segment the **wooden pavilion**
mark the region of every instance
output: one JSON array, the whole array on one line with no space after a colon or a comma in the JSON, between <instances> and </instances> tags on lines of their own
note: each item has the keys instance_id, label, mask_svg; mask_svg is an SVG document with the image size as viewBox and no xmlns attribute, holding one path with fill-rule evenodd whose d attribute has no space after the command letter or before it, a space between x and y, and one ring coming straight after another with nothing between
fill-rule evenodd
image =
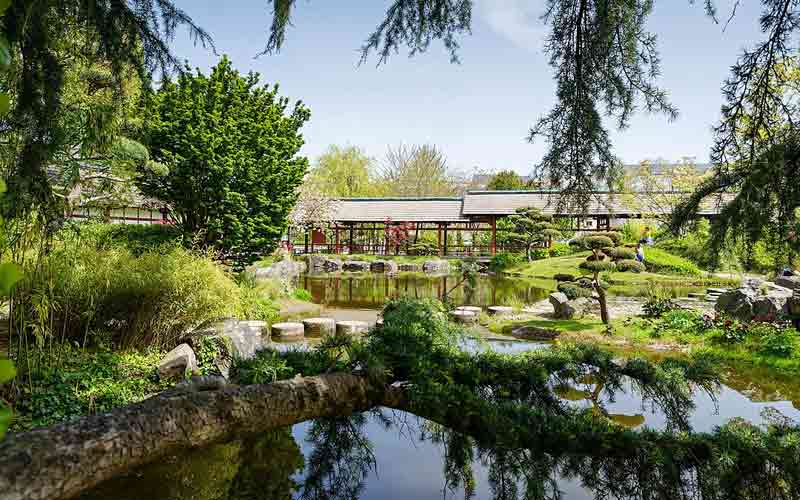
<instances>
[{"instance_id":1,"label":"wooden pavilion","mask_svg":"<svg viewBox=\"0 0 800 500\"><path fill-rule=\"evenodd\" d=\"M579 211L560 208L559 193L550 191L469 191L462 197L397 198L348 198L338 200L334 220L327 231L313 231L300 251L306 252L325 249L330 253L357 253L380 254L389 251L385 233L387 226L401 224L417 233L424 231L434 231L437 235L438 255L460 254L481 255L495 254L497 250L497 221L514 213L517 209L533 207L557 218L570 220L572 231L614 230L615 222L631 218L656 217L667 215L667 205L650 202L656 193L661 200L685 197L686 193L675 192L655 193L622 193L592 192L590 205ZM451 242L451 235L466 232L473 233L491 232L488 245L464 245ZM709 217L716 215L729 197L707 199L699 215Z\"/></svg>"}]
</instances>

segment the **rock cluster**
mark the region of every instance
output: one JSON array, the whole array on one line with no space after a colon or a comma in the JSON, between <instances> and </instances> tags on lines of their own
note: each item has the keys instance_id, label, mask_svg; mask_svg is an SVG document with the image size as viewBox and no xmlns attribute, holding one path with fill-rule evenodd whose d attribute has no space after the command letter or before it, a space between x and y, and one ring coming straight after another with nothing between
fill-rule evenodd
<instances>
[{"instance_id":1,"label":"rock cluster","mask_svg":"<svg viewBox=\"0 0 800 500\"><path fill-rule=\"evenodd\" d=\"M560 319L571 319L575 317L583 317L591 306L591 302L588 298L580 297L570 300L567 295L561 292L550 293L549 300L554 310L553 318Z\"/></svg>"},{"instance_id":2,"label":"rock cluster","mask_svg":"<svg viewBox=\"0 0 800 500\"><path fill-rule=\"evenodd\" d=\"M744 282L740 288L727 291L719 295L715 307L716 311L732 318L742 321L750 321L755 319L764 320L772 320L788 313L790 306L794 303L793 290L775 283L771 283L753 279Z\"/></svg>"},{"instance_id":3,"label":"rock cluster","mask_svg":"<svg viewBox=\"0 0 800 500\"><path fill-rule=\"evenodd\" d=\"M449 274L451 270L450 264L447 260L441 259L425 261L422 267L423 272L431 274Z\"/></svg>"}]
</instances>

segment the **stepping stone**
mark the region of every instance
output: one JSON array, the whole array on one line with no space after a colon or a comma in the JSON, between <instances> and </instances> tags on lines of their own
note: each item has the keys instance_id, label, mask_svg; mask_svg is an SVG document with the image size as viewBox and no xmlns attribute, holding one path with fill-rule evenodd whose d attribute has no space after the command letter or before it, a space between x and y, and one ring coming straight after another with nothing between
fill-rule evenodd
<instances>
[{"instance_id":1,"label":"stepping stone","mask_svg":"<svg viewBox=\"0 0 800 500\"><path fill-rule=\"evenodd\" d=\"M458 323L467 324L476 322L478 318L478 314L472 311L460 309L457 309L450 312L450 316L452 320Z\"/></svg>"},{"instance_id":2,"label":"stepping stone","mask_svg":"<svg viewBox=\"0 0 800 500\"><path fill-rule=\"evenodd\" d=\"M466 311L474 313L477 317L482 312L482 308L481 307L473 306L460 306L455 308L456 311Z\"/></svg>"},{"instance_id":3,"label":"stepping stone","mask_svg":"<svg viewBox=\"0 0 800 500\"><path fill-rule=\"evenodd\" d=\"M704 298L706 297L706 293L698 292L692 292L688 293L688 295L689 298Z\"/></svg>"},{"instance_id":4,"label":"stepping stone","mask_svg":"<svg viewBox=\"0 0 800 500\"><path fill-rule=\"evenodd\" d=\"M280 340L298 340L304 338L304 327L303 323L289 322L277 323L272 325L271 330L272 336Z\"/></svg>"},{"instance_id":5,"label":"stepping stone","mask_svg":"<svg viewBox=\"0 0 800 500\"><path fill-rule=\"evenodd\" d=\"M491 306L487 308L489 315L495 316L499 316L508 315L513 313L513 308L508 306Z\"/></svg>"},{"instance_id":6,"label":"stepping stone","mask_svg":"<svg viewBox=\"0 0 800 500\"><path fill-rule=\"evenodd\" d=\"M321 337L331 335L335 332L336 326L335 320L331 318L310 318L302 320L306 336Z\"/></svg>"},{"instance_id":7,"label":"stepping stone","mask_svg":"<svg viewBox=\"0 0 800 500\"><path fill-rule=\"evenodd\" d=\"M336 330L337 334L345 335L362 334L367 332L369 327L367 323L363 321L345 320L347 321L340 321L336 322Z\"/></svg>"},{"instance_id":8,"label":"stepping stone","mask_svg":"<svg viewBox=\"0 0 800 500\"><path fill-rule=\"evenodd\" d=\"M707 290L706 290L708 294L714 294L718 295L726 292L730 290L726 288L707 288Z\"/></svg>"}]
</instances>

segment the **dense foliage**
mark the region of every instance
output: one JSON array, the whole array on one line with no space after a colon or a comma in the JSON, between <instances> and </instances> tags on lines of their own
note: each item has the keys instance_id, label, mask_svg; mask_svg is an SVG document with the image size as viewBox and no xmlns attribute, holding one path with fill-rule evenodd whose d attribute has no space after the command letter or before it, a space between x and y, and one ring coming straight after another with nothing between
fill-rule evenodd
<instances>
[{"instance_id":1,"label":"dense foliage","mask_svg":"<svg viewBox=\"0 0 800 500\"><path fill-rule=\"evenodd\" d=\"M512 170L504 170L492 175L492 176L487 185L488 190L502 191L515 190L519 190L525 188L525 185L519 175Z\"/></svg>"},{"instance_id":2,"label":"dense foliage","mask_svg":"<svg viewBox=\"0 0 800 500\"><path fill-rule=\"evenodd\" d=\"M209 75L183 73L175 82L166 80L154 96L147 126L146 143L155 158L169 168L169 174L161 176L144 170L138 184L144 193L169 203L174 216L187 236L193 236L200 242L238 255L273 249L287 225L287 219L296 199L296 191L306 173L308 161L297 155L304 141L299 131L311 115L301 102L290 108L288 98L278 96L278 87L261 87L258 74L241 75L233 69L228 59L224 57Z\"/></svg>"},{"instance_id":3,"label":"dense foliage","mask_svg":"<svg viewBox=\"0 0 800 500\"><path fill-rule=\"evenodd\" d=\"M511 227L507 237L511 240L516 242L524 247L526 251L526 255L529 261L533 260L533 252L535 247L540 246L549 247L553 239L560 237L561 233L558 228L553 222L552 216L544 214L539 210L535 208L522 208L516 210L514 214L508 217Z\"/></svg>"},{"instance_id":4,"label":"dense foliage","mask_svg":"<svg viewBox=\"0 0 800 500\"><path fill-rule=\"evenodd\" d=\"M76 235L65 232L61 243L39 262L32 261L17 289L17 304L14 321L28 326L20 330L33 336L39 345L58 343L65 340L78 342L84 345L110 340L114 345L145 348L151 346L170 347L190 329L206 321L230 316L251 319L271 319L275 313L274 306L260 290L249 284L237 284L209 257L195 254L176 246L133 252L126 244L110 245L103 232L97 231L98 240L92 240L88 234Z\"/></svg>"},{"instance_id":5,"label":"dense foliage","mask_svg":"<svg viewBox=\"0 0 800 500\"><path fill-rule=\"evenodd\" d=\"M437 435L451 445L462 443L448 451L447 479L470 480L469 466L474 446L490 461L514 455L521 466L538 473L515 476L513 469L505 470L503 481L516 477L530 491L551 492L550 478L557 474L576 475L600 498L676 498L735 498L734 492L746 488L759 498L766 493L789 498L793 493L798 447L796 426L777 420L762 428L737 419L709 433L692 432L686 420L692 407L692 389L713 392L718 385L706 357L685 360L667 359L655 365L638 358L623 360L588 346L564 346L517 355L503 355L492 352L467 353L460 348L460 334L447 322L445 310L435 303L401 299L386 305L383 328L371 331L364 341L329 341L314 352L262 352L256 362L280 366L284 379L299 373L308 375L322 371L354 369L388 383L403 381L408 400L404 409L446 427ZM667 417L668 429L633 431L613 421L602 406L588 409L567 403L552 384L576 387L590 386L610 398L631 383L646 402L662 409ZM685 481L686 476L696 477L698 481ZM501 495L497 498L518 498Z\"/></svg>"}]
</instances>

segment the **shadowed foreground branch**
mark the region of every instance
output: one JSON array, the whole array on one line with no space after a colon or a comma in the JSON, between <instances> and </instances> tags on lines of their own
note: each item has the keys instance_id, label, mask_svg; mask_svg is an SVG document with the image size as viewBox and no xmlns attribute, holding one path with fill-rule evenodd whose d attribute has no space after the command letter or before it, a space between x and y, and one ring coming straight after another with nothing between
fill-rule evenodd
<instances>
[{"instance_id":1,"label":"shadowed foreground branch","mask_svg":"<svg viewBox=\"0 0 800 500\"><path fill-rule=\"evenodd\" d=\"M212 390L204 390L189 386L167 392L138 404L120 408L110 413L93 416L9 437L0 444L0 500L25 500L70 498L116 475L175 451L189 447L199 447L226 440L243 433L256 433L316 418L343 415L365 410L380 404L394 405L390 397L392 392L373 385L365 378L349 374L339 373L281 381L269 385L227 386Z\"/></svg>"}]
</instances>

